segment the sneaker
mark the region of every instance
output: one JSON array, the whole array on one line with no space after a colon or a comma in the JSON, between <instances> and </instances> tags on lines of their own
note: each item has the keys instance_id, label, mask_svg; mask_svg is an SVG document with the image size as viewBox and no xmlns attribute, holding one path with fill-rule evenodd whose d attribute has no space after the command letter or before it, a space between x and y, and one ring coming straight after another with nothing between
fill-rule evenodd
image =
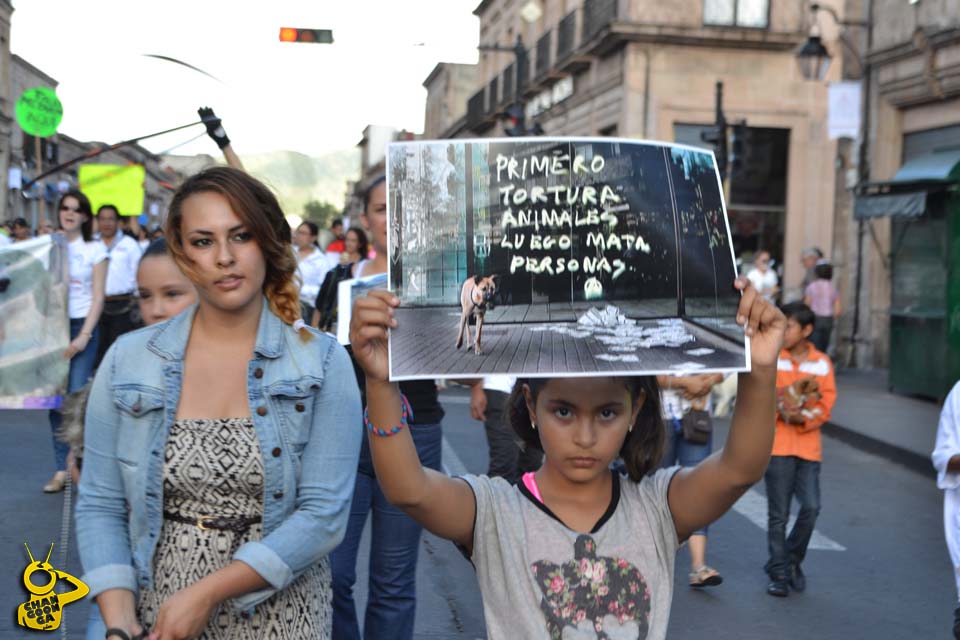
<instances>
[{"instance_id":1,"label":"sneaker","mask_svg":"<svg viewBox=\"0 0 960 640\"><path fill-rule=\"evenodd\" d=\"M806 583L805 576L799 565L793 565L789 581L790 588L799 593L804 591L806 587Z\"/></svg>"},{"instance_id":2,"label":"sneaker","mask_svg":"<svg viewBox=\"0 0 960 640\"><path fill-rule=\"evenodd\" d=\"M787 581L783 579L772 579L768 585L766 590L768 595L782 598L787 597L789 593L788 588Z\"/></svg>"}]
</instances>

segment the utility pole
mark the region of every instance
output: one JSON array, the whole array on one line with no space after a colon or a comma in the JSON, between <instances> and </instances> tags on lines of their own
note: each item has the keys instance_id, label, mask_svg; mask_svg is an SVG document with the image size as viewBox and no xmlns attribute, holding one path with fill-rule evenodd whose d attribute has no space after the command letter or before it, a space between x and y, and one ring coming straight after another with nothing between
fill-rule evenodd
<instances>
[{"instance_id":1,"label":"utility pole","mask_svg":"<svg viewBox=\"0 0 960 640\"><path fill-rule=\"evenodd\" d=\"M723 109L723 81L717 81L715 99L715 121L713 127L701 132L701 140L713 145L717 168L721 181L726 185L728 160L727 145L727 123Z\"/></svg>"}]
</instances>

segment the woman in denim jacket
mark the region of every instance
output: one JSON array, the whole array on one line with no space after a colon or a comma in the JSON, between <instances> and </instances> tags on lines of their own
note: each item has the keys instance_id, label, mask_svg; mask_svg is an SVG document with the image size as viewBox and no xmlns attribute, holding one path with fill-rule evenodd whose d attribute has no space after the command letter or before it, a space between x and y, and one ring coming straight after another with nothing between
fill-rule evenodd
<instances>
[{"instance_id":1,"label":"woman in denim jacket","mask_svg":"<svg viewBox=\"0 0 960 640\"><path fill-rule=\"evenodd\" d=\"M350 505L361 436L359 395L348 355L333 339L302 326L290 229L272 192L239 170L219 166L189 178L172 200L166 233L172 255L198 288L199 304L172 320L125 335L109 350L91 391L85 426L85 461L77 510L77 532L85 580L96 597L110 638L133 638L149 629L154 638L330 637L330 573L327 555L342 539Z\"/></svg>"}]
</instances>

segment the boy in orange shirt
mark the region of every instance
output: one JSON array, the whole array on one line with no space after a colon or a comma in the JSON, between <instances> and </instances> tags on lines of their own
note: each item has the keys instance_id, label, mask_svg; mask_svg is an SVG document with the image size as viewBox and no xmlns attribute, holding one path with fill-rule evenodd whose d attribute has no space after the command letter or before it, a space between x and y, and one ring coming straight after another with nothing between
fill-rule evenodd
<instances>
[{"instance_id":1,"label":"boy in orange shirt","mask_svg":"<svg viewBox=\"0 0 960 640\"><path fill-rule=\"evenodd\" d=\"M769 559L765 568L771 580L767 588L768 595L783 597L788 596L788 586L801 593L807 585L801 567L820 507L819 475L822 456L820 427L828 420L836 398L836 390L832 363L829 357L816 349L808 339L814 329L815 315L809 307L801 303L792 303L781 307L788 321L782 350L778 361L777 382L778 396L776 429L771 459L765 474L765 483L768 502L768 541ZM784 538L792 497L797 499L801 509L789 537Z\"/></svg>"}]
</instances>

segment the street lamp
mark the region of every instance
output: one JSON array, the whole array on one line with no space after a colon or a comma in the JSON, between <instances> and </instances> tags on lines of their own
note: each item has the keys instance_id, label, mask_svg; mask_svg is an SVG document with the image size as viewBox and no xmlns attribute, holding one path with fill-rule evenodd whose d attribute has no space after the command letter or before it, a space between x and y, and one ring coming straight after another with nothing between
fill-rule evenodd
<instances>
[{"instance_id":1,"label":"street lamp","mask_svg":"<svg viewBox=\"0 0 960 640\"><path fill-rule=\"evenodd\" d=\"M813 22L808 38L795 53L802 76L807 80L822 81L826 76L832 57L824 45L821 38L818 18L819 11L824 11L830 14L836 24L841 27L839 39L842 44L846 46L859 66L863 77L865 69L862 57L843 32L841 28L850 26L869 27L869 21L842 20L832 7L813 2L810 6Z\"/></svg>"},{"instance_id":2,"label":"street lamp","mask_svg":"<svg viewBox=\"0 0 960 640\"><path fill-rule=\"evenodd\" d=\"M842 20L834 8L813 1L810 5L813 22L808 40L797 50L797 61L804 79L821 81L825 78L831 58L820 37L818 14L820 10L826 11L840 28L838 36L841 43L848 49L859 68L859 79L861 86L861 108L858 162L858 186L869 182L870 172L868 162L868 142L871 84L871 69L870 64L851 43L844 32L845 27L861 27L866 29L866 52L872 48L873 2L867 4L867 21ZM857 246L852 331L849 339L851 347L848 365L855 362L857 345L860 341L860 314L863 262L864 221L860 218L857 222Z\"/></svg>"},{"instance_id":3,"label":"street lamp","mask_svg":"<svg viewBox=\"0 0 960 640\"><path fill-rule=\"evenodd\" d=\"M798 63L802 76L807 80L814 80L819 81L824 79L831 61L831 56L822 42L818 29L815 25L807 40L799 49L796 54Z\"/></svg>"}]
</instances>

